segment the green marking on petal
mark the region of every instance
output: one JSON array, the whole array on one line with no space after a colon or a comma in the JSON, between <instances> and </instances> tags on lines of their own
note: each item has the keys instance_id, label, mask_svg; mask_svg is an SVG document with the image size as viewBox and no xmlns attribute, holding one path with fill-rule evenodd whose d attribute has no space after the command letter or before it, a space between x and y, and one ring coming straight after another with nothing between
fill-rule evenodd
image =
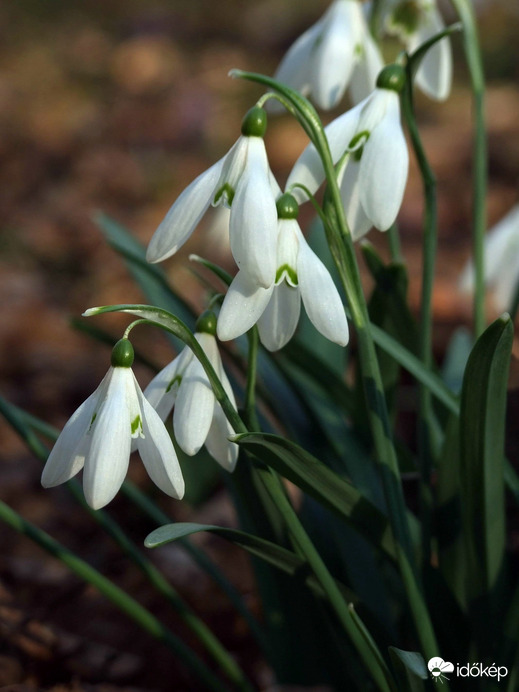
<instances>
[{"instance_id":1,"label":"green marking on petal","mask_svg":"<svg viewBox=\"0 0 519 692\"><path fill-rule=\"evenodd\" d=\"M131 434L132 438L140 437L144 437L143 430L142 421L140 415L137 415L131 423Z\"/></svg>"},{"instance_id":2,"label":"green marking on petal","mask_svg":"<svg viewBox=\"0 0 519 692\"><path fill-rule=\"evenodd\" d=\"M213 202L213 206L219 204L222 199L230 207L232 204L235 193L235 191L229 183L225 183L216 193Z\"/></svg>"},{"instance_id":3,"label":"green marking on petal","mask_svg":"<svg viewBox=\"0 0 519 692\"><path fill-rule=\"evenodd\" d=\"M89 433L97 417L97 412L94 412L91 419L87 433Z\"/></svg>"},{"instance_id":4,"label":"green marking on petal","mask_svg":"<svg viewBox=\"0 0 519 692\"><path fill-rule=\"evenodd\" d=\"M177 391L181 383L182 379L182 375L178 374L170 381L166 389L166 393L168 393L175 388L176 388Z\"/></svg>"},{"instance_id":5,"label":"green marking on petal","mask_svg":"<svg viewBox=\"0 0 519 692\"><path fill-rule=\"evenodd\" d=\"M294 287L298 285L298 281L297 272L291 267L288 264L284 264L278 268L276 273L275 282L276 284L280 283L282 279L285 279L288 285Z\"/></svg>"},{"instance_id":6,"label":"green marking on petal","mask_svg":"<svg viewBox=\"0 0 519 692\"><path fill-rule=\"evenodd\" d=\"M359 147L360 143L363 146L369 138L371 132L365 130L356 134L351 140L348 146L348 150L352 151ZM364 138L366 140L361 142Z\"/></svg>"},{"instance_id":7,"label":"green marking on petal","mask_svg":"<svg viewBox=\"0 0 519 692\"><path fill-rule=\"evenodd\" d=\"M406 0L398 5L392 14L390 22L390 28L399 33L406 35L411 35L417 31L421 17L422 9L416 0Z\"/></svg>"}]
</instances>

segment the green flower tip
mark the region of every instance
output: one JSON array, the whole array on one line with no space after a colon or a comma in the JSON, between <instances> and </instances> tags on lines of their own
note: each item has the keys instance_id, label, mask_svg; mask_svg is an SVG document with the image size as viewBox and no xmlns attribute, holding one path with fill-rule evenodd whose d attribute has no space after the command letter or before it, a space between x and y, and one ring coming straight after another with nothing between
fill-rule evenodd
<instances>
[{"instance_id":1,"label":"green flower tip","mask_svg":"<svg viewBox=\"0 0 519 692\"><path fill-rule=\"evenodd\" d=\"M206 333L210 334L214 336L216 333L216 327L217 321L215 313L210 310L208 310L200 315L196 323L195 331L199 333Z\"/></svg>"},{"instance_id":2,"label":"green flower tip","mask_svg":"<svg viewBox=\"0 0 519 692\"><path fill-rule=\"evenodd\" d=\"M400 93L404 88L406 77L405 69L401 65L391 64L384 67L378 76L376 86L382 89L392 90Z\"/></svg>"},{"instance_id":3,"label":"green flower tip","mask_svg":"<svg viewBox=\"0 0 519 692\"><path fill-rule=\"evenodd\" d=\"M134 350L132 344L126 337L118 341L113 348L111 356L111 363L113 367L124 367L129 368L132 366L134 359Z\"/></svg>"},{"instance_id":4,"label":"green flower tip","mask_svg":"<svg viewBox=\"0 0 519 692\"><path fill-rule=\"evenodd\" d=\"M247 112L242 121L241 131L243 136L254 137L263 137L265 133L267 125L267 115L265 109L258 106L255 106Z\"/></svg>"},{"instance_id":5,"label":"green flower tip","mask_svg":"<svg viewBox=\"0 0 519 692\"><path fill-rule=\"evenodd\" d=\"M293 195L289 193L285 193L277 200L276 205L278 217L280 219L297 219L299 211L299 206L296 200Z\"/></svg>"}]
</instances>

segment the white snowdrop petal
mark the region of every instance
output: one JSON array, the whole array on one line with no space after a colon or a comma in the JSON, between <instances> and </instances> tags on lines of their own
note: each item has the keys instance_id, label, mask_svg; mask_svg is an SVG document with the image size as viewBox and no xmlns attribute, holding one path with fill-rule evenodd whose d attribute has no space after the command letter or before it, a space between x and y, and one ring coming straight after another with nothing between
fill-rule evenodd
<instances>
[{"instance_id":1,"label":"white snowdrop petal","mask_svg":"<svg viewBox=\"0 0 519 692\"><path fill-rule=\"evenodd\" d=\"M308 92L310 84L309 80L310 68L310 62L315 46L316 41L318 40L322 30L322 20L320 20L301 35L292 45L283 58L274 76L276 80L291 87L292 88L301 92ZM273 107L271 104L279 103L271 99L268 103L269 109Z\"/></svg>"},{"instance_id":2,"label":"white snowdrop petal","mask_svg":"<svg viewBox=\"0 0 519 692\"><path fill-rule=\"evenodd\" d=\"M348 162L340 183L340 189L341 197L346 216L347 222L351 232L353 240L355 241L362 237L371 229L373 225L371 221L367 216L360 201L359 176L360 163L351 158Z\"/></svg>"},{"instance_id":3,"label":"white snowdrop petal","mask_svg":"<svg viewBox=\"0 0 519 692\"><path fill-rule=\"evenodd\" d=\"M139 398L142 412L144 438L139 439L138 450L144 465L152 481L166 494L177 499L181 499L185 491L184 481L176 453L170 436L157 413L144 397L140 394Z\"/></svg>"},{"instance_id":4,"label":"white snowdrop petal","mask_svg":"<svg viewBox=\"0 0 519 692\"><path fill-rule=\"evenodd\" d=\"M360 164L359 179L360 199L364 210L375 226L380 230L387 230L395 220L401 205L407 179L408 167L408 154L407 145L400 125L398 97L396 93L391 92L395 99L388 109L384 118L373 130L363 152Z\"/></svg>"},{"instance_id":5,"label":"white snowdrop petal","mask_svg":"<svg viewBox=\"0 0 519 692\"><path fill-rule=\"evenodd\" d=\"M173 426L176 439L181 448L189 455L193 455L197 453L204 443L211 424L215 399L208 379L199 361L194 357L186 369L177 396L173 417Z\"/></svg>"},{"instance_id":6,"label":"white snowdrop petal","mask_svg":"<svg viewBox=\"0 0 519 692\"><path fill-rule=\"evenodd\" d=\"M224 158L218 181L215 187L214 196L216 198L221 197L217 200L210 200L214 204L232 202L232 199L228 201L228 194L225 187L229 187L233 194L235 193L239 180L247 166L248 161L250 144L252 138L247 136L241 135Z\"/></svg>"},{"instance_id":7,"label":"white snowdrop petal","mask_svg":"<svg viewBox=\"0 0 519 692\"><path fill-rule=\"evenodd\" d=\"M357 104L366 99L375 88L378 75L384 66L384 62L379 47L367 30L362 41L362 53L354 68L351 78L349 92L353 103Z\"/></svg>"},{"instance_id":8,"label":"white snowdrop petal","mask_svg":"<svg viewBox=\"0 0 519 692\"><path fill-rule=\"evenodd\" d=\"M303 184L313 195L323 182L325 175L321 159L313 144L309 144L295 163L287 181L285 189L289 191L295 183ZM360 112L366 102L362 102L333 121L325 129L334 164L338 161L348 147L357 130ZM299 203L307 201L307 195L299 188L295 187L291 192Z\"/></svg>"},{"instance_id":9,"label":"white snowdrop petal","mask_svg":"<svg viewBox=\"0 0 519 692\"><path fill-rule=\"evenodd\" d=\"M515 260L515 265L519 274L519 205L517 205L485 235L485 279L489 282L498 281L501 274L501 268L506 258L512 256Z\"/></svg>"},{"instance_id":10,"label":"white snowdrop petal","mask_svg":"<svg viewBox=\"0 0 519 692\"><path fill-rule=\"evenodd\" d=\"M212 457L227 471L232 472L236 465L239 449L237 444L229 441L227 438L234 434L234 430L228 421L219 403L215 402L213 418L209 432L205 442L205 446Z\"/></svg>"},{"instance_id":11,"label":"white snowdrop petal","mask_svg":"<svg viewBox=\"0 0 519 692\"><path fill-rule=\"evenodd\" d=\"M417 71L415 78L416 85L427 95L431 98L442 102L449 96L452 83L452 52L449 38L445 37L428 50ZM410 38L408 48L410 53L431 38L444 30L445 26L440 14L436 8L430 7L425 11L417 31Z\"/></svg>"},{"instance_id":12,"label":"white snowdrop petal","mask_svg":"<svg viewBox=\"0 0 519 692\"><path fill-rule=\"evenodd\" d=\"M316 44L312 59L311 80L311 94L316 103L323 109L331 109L340 101L350 80L354 64L356 38L355 34L358 22L356 15L357 3L343 0L332 5L326 18L322 37Z\"/></svg>"},{"instance_id":13,"label":"white snowdrop petal","mask_svg":"<svg viewBox=\"0 0 519 692\"><path fill-rule=\"evenodd\" d=\"M269 302L258 322L258 327L260 339L264 346L271 351L276 351L283 347L292 337L298 324L300 312L300 289L289 286L284 281L275 287Z\"/></svg>"},{"instance_id":14,"label":"white snowdrop petal","mask_svg":"<svg viewBox=\"0 0 519 692\"><path fill-rule=\"evenodd\" d=\"M229 340L237 337L249 330L258 320L267 305L273 290L273 285L266 289L259 286L250 278L246 272L239 271L230 286L225 297L218 317L217 326L218 338L223 341Z\"/></svg>"},{"instance_id":15,"label":"white snowdrop petal","mask_svg":"<svg viewBox=\"0 0 519 692\"><path fill-rule=\"evenodd\" d=\"M272 195L267 171L256 162L251 162L240 179L231 210L230 229L230 241L232 254L239 268L246 271L255 282L266 289L273 283L275 275L277 230L277 213L275 201Z\"/></svg>"},{"instance_id":16,"label":"white snowdrop petal","mask_svg":"<svg viewBox=\"0 0 519 692\"><path fill-rule=\"evenodd\" d=\"M386 116L388 110L394 107L395 98L398 99L398 95L393 91L385 89L376 88L367 99L359 104L360 108L360 112L357 127L357 132L366 132L371 134L372 132Z\"/></svg>"},{"instance_id":17,"label":"white snowdrop petal","mask_svg":"<svg viewBox=\"0 0 519 692\"><path fill-rule=\"evenodd\" d=\"M147 250L146 257L148 261L154 263L162 261L174 254L188 239L198 224L212 201L215 187L219 179L224 162L225 156L195 179L181 194L171 208L153 235Z\"/></svg>"},{"instance_id":18,"label":"white snowdrop petal","mask_svg":"<svg viewBox=\"0 0 519 692\"><path fill-rule=\"evenodd\" d=\"M90 444L85 445L85 437L90 427L95 410L99 400L99 387L74 413L64 427L49 455L42 474L41 482L44 488L56 486L67 481L80 471L84 463L83 450Z\"/></svg>"},{"instance_id":19,"label":"white snowdrop petal","mask_svg":"<svg viewBox=\"0 0 519 692\"><path fill-rule=\"evenodd\" d=\"M186 346L177 357L164 368L153 378L144 391L144 395L148 401L157 412L162 421L165 420L173 408L176 398L183 371L193 356L192 351Z\"/></svg>"},{"instance_id":20,"label":"white snowdrop petal","mask_svg":"<svg viewBox=\"0 0 519 692\"><path fill-rule=\"evenodd\" d=\"M85 497L89 505L94 509L100 509L110 502L117 493L127 473L131 444L131 432L132 422L128 397L128 377L133 388L132 373L129 368L115 367L113 372L104 403L99 410L93 427L91 444L85 462L83 481Z\"/></svg>"},{"instance_id":21,"label":"white snowdrop petal","mask_svg":"<svg viewBox=\"0 0 519 692\"><path fill-rule=\"evenodd\" d=\"M337 289L329 272L321 261L305 241L301 241L298 262L299 285L304 306L310 320L317 330L327 338L344 347L349 341L349 330L343 306Z\"/></svg>"}]
</instances>

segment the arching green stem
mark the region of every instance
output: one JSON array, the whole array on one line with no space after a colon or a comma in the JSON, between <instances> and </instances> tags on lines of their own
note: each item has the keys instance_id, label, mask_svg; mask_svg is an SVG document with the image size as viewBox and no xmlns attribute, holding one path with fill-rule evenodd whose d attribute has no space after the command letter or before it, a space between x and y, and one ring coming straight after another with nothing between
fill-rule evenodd
<instances>
[{"instance_id":1,"label":"arching green stem","mask_svg":"<svg viewBox=\"0 0 519 692\"><path fill-rule=\"evenodd\" d=\"M345 290L352 318L357 334L364 391L369 411L369 421L378 462L390 519L395 538L400 572L405 588L417 633L424 653L427 658L435 656L438 649L432 625L414 564L414 559L397 459L394 446L375 347L370 331L368 313L350 231L347 224L333 162L327 139L321 122L313 106L298 93L264 75L235 71L234 75L255 81L280 92L292 105L292 111L309 135L321 158L328 184L324 208L327 219L325 229L332 254Z\"/></svg>"}]
</instances>

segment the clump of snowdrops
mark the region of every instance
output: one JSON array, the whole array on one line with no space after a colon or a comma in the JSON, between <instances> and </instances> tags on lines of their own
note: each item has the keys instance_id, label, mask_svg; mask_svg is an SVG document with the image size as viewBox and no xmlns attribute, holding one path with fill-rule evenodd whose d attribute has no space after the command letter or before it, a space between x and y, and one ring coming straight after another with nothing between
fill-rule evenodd
<instances>
[{"instance_id":1,"label":"clump of snowdrops","mask_svg":"<svg viewBox=\"0 0 519 692\"><path fill-rule=\"evenodd\" d=\"M119 226L103 216L101 224L154 304L92 307L85 317L119 311L135 318L113 348L109 370L95 391L70 418L48 455L38 435L53 437L47 426L3 401L1 410L45 463L41 482L48 489L66 482L152 582L192 631L204 652L198 654L133 599L3 504L1 518L39 543L113 600L127 615L173 650L189 670L194 689L254 689L257 684L203 622L204 612L193 613L147 557L124 537L104 508L120 490L158 526L144 541L149 549L178 541L222 587L245 620L276 682L303 685L324 684L335 690L425 691L438 681L455 689L496 689L515 690L519 641L519 592L510 580L506 548L505 493L519 501L519 479L504 454L507 377L517 308L519 227L516 210L490 235L485 253L485 131L482 106L484 87L474 14L469 0L451 0L460 22L446 27L434 0L334 0L320 19L291 46L273 77L233 70L231 77L253 81L265 90L244 116L235 144L221 159L185 187L144 250ZM462 285L474 295L472 338L453 341L450 360L458 365L455 377L445 381L432 355L432 297L438 232L435 178L423 146L413 107L414 89L439 102L448 98L452 79L451 40L463 45L474 95L474 261L463 274ZM219 469L236 505L240 528L175 523L125 478L132 451L137 451L154 485L177 503L185 493L184 471L189 464L208 464ZM211 205L228 208L228 241L236 269L232 276L205 256L191 258L208 283L206 309L196 316L166 281L167 261L188 240ZM419 314L413 314L406 300L407 270L401 250L397 222L408 177L409 141L424 185L422 297ZM263 612L259 620L250 613L236 589L188 536L208 530L250 552ZM309 140L282 188L270 168L264 138L269 121L285 111L301 125ZM164 329L174 344L172 359L142 390L133 373L131 331ZM397 433L403 371L414 392L416 428L412 444ZM485 277L496 286L501 305L511 311L487 326L484 309ZM386 234L391 260L384 261L367 239L379 231ZM311 235L298 222L301 205L312 205L316 218ZM386 66L383 51L385 36L400 41L402 51ZM350 107L324 127L319 112L340 106L348 98ZM374 281L370 296L362 288L359 258ZM413 479L413 511L405 500L403 478ZM73 478L82 470L84 498Z\"/></svg>"}]
</instances>

